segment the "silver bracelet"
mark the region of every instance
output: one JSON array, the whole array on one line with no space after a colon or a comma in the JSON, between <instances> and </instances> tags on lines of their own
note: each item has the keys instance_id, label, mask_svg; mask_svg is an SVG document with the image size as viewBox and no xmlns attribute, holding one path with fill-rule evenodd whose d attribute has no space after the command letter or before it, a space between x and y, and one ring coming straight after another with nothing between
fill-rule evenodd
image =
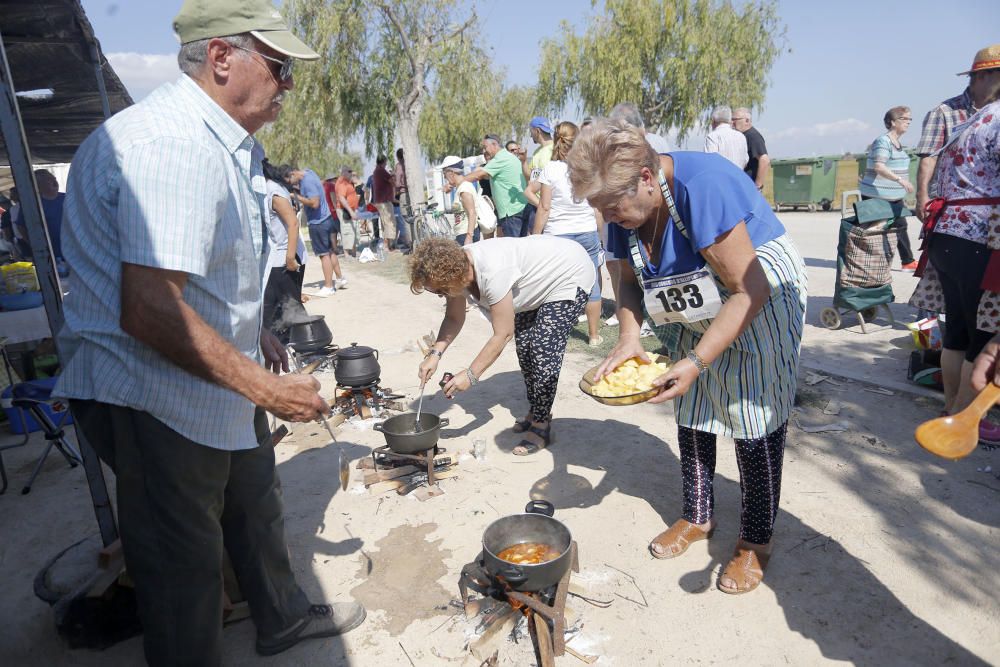
<instances>
[{"instance_id":1,"label":"silver bracelet","mask_svg":"<svg viewBox=\"0 0 1000 667\"><path fill-rule=\"evenodd\" d=\"M474 385L479 382L479 378L472 372L470 368L466 368L465 370L467 377L470 381L470 385Z\"/></svg>"},{"instance_id":2,"label":"silver bracelet","mask_svg":"<svg viewBox=\"0 0 1000 667\"><path fill-rule=\"evenodd\" d=\"M708 370L708 366L700 356L693 350L692 350L687 353L686 358L694 364L698 370L699 376Z\"/></svg>"}]
</instances>

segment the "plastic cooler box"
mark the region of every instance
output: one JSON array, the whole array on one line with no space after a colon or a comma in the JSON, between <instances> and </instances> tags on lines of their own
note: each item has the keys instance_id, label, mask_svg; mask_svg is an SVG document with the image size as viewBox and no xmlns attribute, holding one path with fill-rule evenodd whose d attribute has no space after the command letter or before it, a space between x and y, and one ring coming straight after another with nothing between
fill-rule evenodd
<instances>
[{"instance_id":1,"label":"plastic cooler box","mask_svg":"<svg viewBox=\"0 0 1000 667\"><path fill-rule=\"evenodd\" d=\"M20 410L12 407L12 386L7 386L0 395L0 403L9 421L9 427L12 433L17 434L33 433L41 430L41 427L33 417L28 410ZM43 404L42 409L56 425L67 425L73 422L72 415L65 415L68 408L68 402L56 399L51 403ZM48 378L32 381L32 384L53 388L58 378ZM54 408L52 403L56 404L59 409Z\"/></svg>"}]
</instances>

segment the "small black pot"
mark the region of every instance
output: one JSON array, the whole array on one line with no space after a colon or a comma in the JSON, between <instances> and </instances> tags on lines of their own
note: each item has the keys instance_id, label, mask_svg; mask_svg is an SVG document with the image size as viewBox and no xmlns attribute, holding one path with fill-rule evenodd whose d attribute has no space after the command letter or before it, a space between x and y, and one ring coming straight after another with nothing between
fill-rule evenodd
<instances>
[{"instance_id":1,"label":"small black pot","mask_svg":"<svg viewBox=\"0 0 1000 667\"><path fill-rule=\"evenodd\" d=\"M436 446L439 437L440 427L449 425L449 420L430 413L420 413L419 429L416 425L416 413L406 413L389 418L381 423L373 425L373 429L383 433L387 444L393 452L401 454L414 454L431 449Z\"/></svg>"},{"instance_id":2,"label":"small black pot","mask_svg":"<svg viewBox=\"0 0 1000 667\"><path fill-rule=\"evenodd\" d=\"M305 353L317 351L329 345L332 341L332 333L326 323L324 315L313 315L289 325L288 334L288 343L299 353Z\"/></svg>"},{"instance_id":3,"label":"small black pot","mask_svg":"<svg viewBox=\"0 0 1000 667\"><path fill-rule=\"evenodd\" d=\"M530 501L525 509L525 513L499 518L487 527L482 538L484 567L491 576L502 580L514 590L524 592L535 592L543 590L558 583L572 565L570 550L572 539L569 529L560 521L553 518L554 507L549 501ZM512 546L529 542L543 543L559 550L561 554L554 560L533 565L518 565L500 559L497 554Z\"/></svg>"},{"instance_id":4,"label":"small black pot","mask_svg":"<svg viewBox=\"0 0 1000 667\"><path fill-rule=\"evenodd\" d=\"M335 376L338 384L350 387L360 387L377 383L380 377L381 369L377 360L378 351L372 348L352 343L350 347L339 350L336 355Z\"/></svg>"}]
</instances>

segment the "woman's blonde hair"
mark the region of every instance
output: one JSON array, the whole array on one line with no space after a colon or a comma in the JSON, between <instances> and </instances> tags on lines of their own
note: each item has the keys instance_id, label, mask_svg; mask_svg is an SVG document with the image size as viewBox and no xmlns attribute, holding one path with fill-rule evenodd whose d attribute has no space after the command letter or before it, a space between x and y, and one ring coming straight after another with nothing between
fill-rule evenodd
<instances>
[{"instance_id":1,"label":"woman's blonde hair","mask_svg":"<svg viewBox=\"0 0 1000 667\"><path fill-rule=\"evenodd\" d=\"M615 203L627 196L634 196L643 166L656 173L659 167L659 160L655 151L647 141L642 130L621 120L597 119L579 134L565 158L567 164L574 197L577 201L586 200L596 208Z\"/></svg>"},{"instance_id":2,"label":"woman's blonde hair","mask_svg":"<svg viewBox=\"0 0 1000 667\"><path fill-rule=\"evenodd\" d=\"M467 272L469 261L462 247L450 239L427 239L417 245L410 259L410 290L416 295L430 287L444 294L459 294L467 285Z\"/></svg>"},{"instance_id":3,"label":"woman's blonde hair","mask_svg":"<svg viewBox=\"0 0 1000 667\"><path fill-rule=\"evenodd\" d=\"M563 161L571 148L579 132L579 128L573 123L568 121L564 121L556 124L553 142L553 148L551 156L551 160Z\"/></svg>"}]
</instances>

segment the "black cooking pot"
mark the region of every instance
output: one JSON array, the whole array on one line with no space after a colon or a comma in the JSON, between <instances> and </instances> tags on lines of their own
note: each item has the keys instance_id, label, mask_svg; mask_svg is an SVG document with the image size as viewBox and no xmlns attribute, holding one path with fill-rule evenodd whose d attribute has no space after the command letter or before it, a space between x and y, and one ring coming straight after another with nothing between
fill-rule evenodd
<instances>
[{"instance_id":1,"label":"black cooking pot","mask_svg":"<svg viewBox=\"0 0 1000 667\"><path fill-rule=\"evenodd\" d=\"M570 549L572 541L570 531L563 523L553 518L555 508L549 501L535 500L528 503L524 513L500 518L489 525L483 535L483 564L491 576L504 580L514 591L537 592L557 584L572 565ZM500 559L497 555L506 548L524 543L543 543L560 551L560 555L554 560L537 564L514 564Z\"/></svg>"},{"instance_id":2,"label":"black cooking pot","mask_svg":"<svg viewBox=\"0 0 1000 667\"><path fill-rule=\"evenodd\" d=\"M353 342L350 347L344 348L336 352L335 375L337 381L340 385L352 387L359 387L377 383L380 377L381 369L377 360L378 354L377 350L364 346L359 346Z\"/></svg>"},{"instance_id":3,"label":"black cooking pot","mask_svg":"<svg viewBox=\"0 0 1000 667\"><path fill-rule=\"evenodd\" d=\"M388 445L392 451L401 454L414 454L431 449L436 446L439 436L440 427L449 425L449 420L430 413L421 413L419 426L416 422L416 413L405 413L387 419L383 422L373 426L374 430L382 432Z\"/></svg>"},{"instance_id":4,"label":"black cooking pot","mask_svg":"<svg viewBox=\"0 0 1000 667\"><path fill-rule=\"evenodd\" d=\"M290 324L288 330L288 341L295 351L299 353L313 352L326 347L332 342L332 334L323 315L312 315Z\"/></svg>"}]
</instances>

